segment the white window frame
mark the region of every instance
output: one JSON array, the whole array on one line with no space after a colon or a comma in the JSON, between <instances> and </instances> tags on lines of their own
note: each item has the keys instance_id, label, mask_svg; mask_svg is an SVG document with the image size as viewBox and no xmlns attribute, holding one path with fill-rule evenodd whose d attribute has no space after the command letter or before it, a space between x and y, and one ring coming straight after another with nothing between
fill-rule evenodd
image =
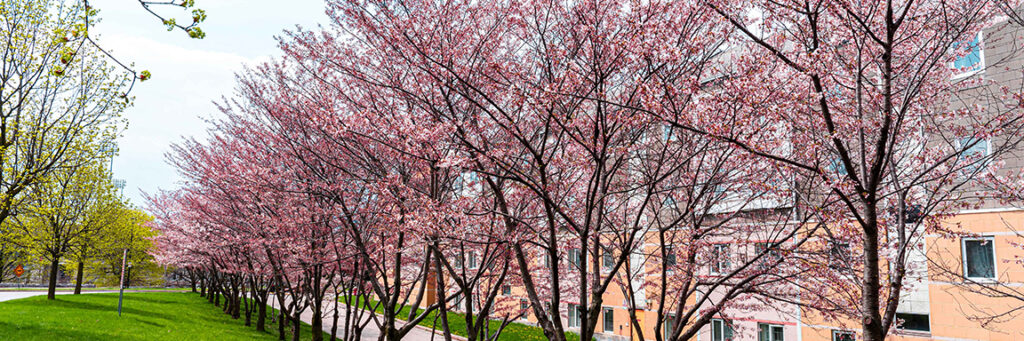
<instances>
[{"instance_id":1,"label":"white window frame","mask_svg":"<svg viewBox=\"0 0 1024 341\"><path fill-rule=\"evenodd\" d=\"M582 320L580 312L580 305L576 304L569 303L567 306L567 312L568 328L581 328Z\"/></svg>"},{"instance_id":2,"label":"white window frame","mask_svg":"<svg viewBox=\"0 0 1024 341\"><path fill-rule=\"evenodd\" d=\"M675 135L675 129L673 125L668 123L662 123L662 141L667 142L675 141L678 139Z\"/></svg>"},{"instance_id":3,"label":"white window frame","mask_svg":"<svg viewBox=\"0 0 1024 341\"><path fill-rule=\"evenodd\" d=\"M930 334L933 329L931 325L932 321L931 314L904 313L897 312L894 316L895 319L901 319L898 315L902 314L915 315L922 315L928 318L928 330L910 329L905 329L902 327L897 328L897 332L912 333L925 333ZM894 319L894 325L896 322Z\"/></svg>"},{"instance_id":4,"label":"white window frame","mask_svg":"<svg viewBox=\"0 0 1024 341\"><path fill-rule=\"evenodd\" d=\"M983 169L978 170L976 175L982 175L987 173L983 168L987 167L992 160L984 160L992 155L992 142L990 138L984 138L986 139L981 139L985 146L984 155L981 156L982 160L978 164L973 166ZM973 137L958 137L956 140L956 148L959 152L957 156L958 161L961 160L965 157L964 153L968 151L962 150L963 146L963 140L968 139L973 139ZM968 166L962 164L961 168L962 175L967 175Z\"/></svg>"},{"instance_id":5,"label":"white window frame","mask_svg":"<svg viewBox=\"0 0 1024 341\"><path fill-rule=\"evenodd\" d=\"M479 266L476 252L475 251L471 251L466 253L468 266L467 268L471 270L478 269Z\"/></svg>"},{"instance_id":6,"label":"white window frame","mask_svg":"<svg viewBox=\"0 0 1024 341\"><path fill-rule=\"evenodd\" d=\"M675 316L671 314L667 314L665 317L665 320L662 326L662 333L665 339L670 339L672 331L673 333L675 326L677 322Z\"/></svg>"},{"instance_id":7,"label":"white window frame","mask_svg":"<svg viewBox=\"0 0 1024 341\"><path fill-rule=\"evenodd\" d=\"M672 272L674 267L678 264L678 260L674 252L674 245L666 245L664 249L663 259L665 259L663 263L666 267L666 272ZM670 259L673 261L669 264Z\"/></svg>"},{"instance_id":8,"label":"white window frame","mask_svg":"<svg viewBox=\"0 0 1024 341\"><path fill-rule=\"evenodd\" d=\"M843 330L832 330L832 336L831 340L834 341L839 341L838 336L841 335L852 335L854 341L858 340L857 339L857 336L855 332L851 331Z\"/></svg>"},{"instance_id":9,"label":"white window frame","mask_svg":"<svg viewBox=\"0 0 1024 341\"><path fill-rule=\"evenodd\" d=\"M829 268L837 270L844 270L849 268L848 257L843 256L843 253L851 250L849 243L845 242L829 241L828 258L828 262Z\"/></svg>"},{"instance_id":10,"label":"white window frame","mask_svg":"<svg viewBox=\"0 0 1024 341\"><path fill-rule=\"evenodd\" d=\"M611 250L602 248L601 251L602 252L601 257L601 269L603 273L607 273L611 271L615 261L614 256Z\"/></svg>"},{"instance_id":11,"label":"white window frame","mask_svg":"<svg viewBox=\"0 0 1024 341\"><path fill-rule=\"evenodd\" d=\"M607 333L614 333L614 312L613 308L609 307L602 307L602 330ZM609 329L608 316L612 317L611 329Z\"/></svg>"},{"instance_id":12,"label":"white window frame","mask_svg":"<svg viewBox=\"0 0 1024 341\"><path fill-rule=\"evenodd\" d=\"M582 261L581 250L577 248L572 248L567 251L567 255L569 260L570 265L571 265L576 269L582 269Z\"/></svg>"},{"instance_id":13,"label":"white window frame","mask_svg":"<svg viewBox=\"0 0 1024 341\"><path fill-rule=\"evenodd\" d=\"M954 73L951 79L955 80L965 78L973 75L983 71L986 69L986 63L984 43L984 36L983 31L979 31L977 34L979 53L979 65L977 69L963 72ZM955 60L948 64L949 68L955 72L957 72L955 65Z\"/></svg>"},{"instance_id":14,"label":"white window frame","mask_svg":"<svg viewBox=\"0 0 1024 341\"><path fill-rule=\"evenodd\" d=\"M528 320L529 312L529 304L528 300L524 299L520 299L520 304L519 306L521 310L527 311L523 313L521 317L522 320Z\"/></svg>"},{"instance_id":15,"label":"white window frame","mask_svg":"<svg viewBox=\"0 0 1024 341\"><path fill-rule=\"evenodd\" d=\"M710 273L713 275L720 275L728 273L730 271L731 263L729 260L730 256L729 251L729 244L723 243L712 244L712 261L710 269Z\"/></svg>"},{"instance_id":16,"label":"white window frame","mask_svg":"<svg viewBox=\"0 0 1024 341\"><path fill-rule=\"evenodd\" d=\"M785 341L785 329L783 325L767 323L758 323L758 330L757 328L758 336L758 341ZM765 326L768 330L767 337L768 335L768 340L761 340L760 337L761 326ZM783 340L777 340L775 339L773 331L776 328L781 329L783 336Z\"/></svg>"},{"instance_id":17,"label":"white window frame","mask_svg":"<svg viewBox=\"0 0 1024 341\"><path fill-rule=\"evenodd\" d=\"M979 237L965 237L961 238L962 271L963 277L973 281L984 282L994 282L998 280L998 263L996 254L995 241L994 236L981 236ZM991 249L993 258L992 261L993 277L968 277L968 269L966 243L969 241L986 241Z\"/></svg>"},{"instance_id":18,"label":"white window frame","mask_svg":"<svg viewBox=\"0 0 1024 341\"><path fill-rule=\"evenodd\" d=\"M710 324L711 326L711 341L725 341L735 339L735 330L732 329L727 320L721 319L712 319ZM728 339L725 338L725 331L727 327L730 331L731 330L730 334L733 334L733 337ZM718 325L718 331L722 335L716 335L716 322ZM716 336L721 336L717 339Z\"/></svg>"}]
</instances>

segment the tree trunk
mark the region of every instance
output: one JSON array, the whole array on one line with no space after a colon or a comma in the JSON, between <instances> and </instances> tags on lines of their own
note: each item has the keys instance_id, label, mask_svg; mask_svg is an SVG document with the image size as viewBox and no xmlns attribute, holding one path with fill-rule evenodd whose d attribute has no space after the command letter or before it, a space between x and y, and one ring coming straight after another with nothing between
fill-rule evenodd
<instances>
[{"instance_id":1,"label":"tree trunk","mask_svg":"<svg viewBox=\"0 0 1024 341\"><path fill-rule=\"evenodd\" d=\"M340 294L335 286L335 292L333 304L333 312L331 333L330 338L331 336L331 341L337 341L337 326L339 317L338 314L338 309Z\"/></svg>"},{"instance_id":2,"label":"tree trunk","mask_svg":"<svg viewBox=\"0 0 1024 341\"><path fill-rule=\"evenodd\" d=\"M76 278L76 282L74 292L75 296L81 294L82 285L83 277L84 263L80 260L77 265Z\"/></svg>"},{"instance_id":3,"label":"tree trunk","mask_svg":"<svg viewBox=\"0 0 1024 341\"><path fill-rule=\"evenodd\" d=\"M862 305L861 309L863 312L862 329L865 341L880 341L884 340L884 333L882 333L882 325L881 314L879 310L879 289L880 285L879 274L879 252L877 224L872 224L873 220L869 215L864 227L864 244L863 248L864 256L864 265L862 287Z\"/></svg>"},{"instance_id":4,"label":"tree trunk","mask_svg":"<svg viewBox=\"0 0 1024 341\"><path fill-rule=\"evenodd\" d=\"M55 292L57 281L57 276L59 269L59 257L54 257L51 263L49 278L47 297L48 300L55 300Z\"/></svg>"},{"instance_id":5,"label":"tree trunk","mask_svg":"<svg viewBox=\"0 0 1024 341\"><path fill-rule=\"evenodd\" d=\"M300 341L301 327L301 322L300 317L298 312L295 312L294 316L291 318L292 324L292 341ZM316 333L315 329L312 333Z\"/></svg>"},{"instance_id":6,"label":"tree trunk","mask_svg":"<svg viewBox=\"0 0 1024 341\"><path fill-rule=\"evenodd\" d=\"M277 295L279 304L278 309L278 328L279 340L285 340L285 320L284 307L283 296L279 291Z\"/></svg>"},{"instance_id":7,"label":"tree trunk","mask_svg":"<svg viewBox=\"0 0 1024 341\"><path fill-rule=\"evenodd\" d=\"M205 297L207 296L206 283L205 285L206 281L205 278L201 278L200 281L200 293L201 297Z\"/></svg>"},{"instance_id":8,"label":"tree trunk","mask_svg":"<svg viewBox=\"0 0 1024 341\"><path fill-rule=\"evenodd\" d=\"M312 341L323 341L323 324L322 315L322 299L320 304L313 304L313 314L311 322L312 336Z\"/></svg>"},{"instance_id":9,"label":"tree trunk","mask_svg":"<svg viewBox=\"0 0 1024 341\"><path fill-rule=\"evenodd\" d=\"M266 329L265 325L266 323L266 314L267 310L266 303L266 299L265 297L256 302L258 311L257 315L256 326L257 331L264 332Z\"/></svg>"},{"instance_id":10,"label":"tree trunk","mask_svg":"<svg viewBox=\"0 0 1024 341\"><path fill-rule=\"evenodd\" d=\"M252 318L251 320L252 310L251 308L253 303L252 299L247 297L243 294L241 296L244 304L245 316L245 326L251 326ZM242 290L243 293L246 291Z\"/></svg>"}]
</instances>

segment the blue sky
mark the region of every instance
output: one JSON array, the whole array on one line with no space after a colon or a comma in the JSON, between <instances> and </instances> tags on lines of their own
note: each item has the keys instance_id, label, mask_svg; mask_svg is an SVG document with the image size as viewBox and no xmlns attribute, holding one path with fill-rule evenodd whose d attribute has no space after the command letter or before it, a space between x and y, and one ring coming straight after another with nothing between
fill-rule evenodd
<instances>
[{"instance_id":1,"label":"blue sky","mask_svg":"<svg viewBox=\"0 0 1024 341\"><path fill-rule=\"evenodd\" d=\"M234 87L234 75L246 65L252 65L279 55L274 37L298 25L308 29L327 22L323 0L196 0L196 7L207 10L208 20L201 26L208 36L203 40L193 40L181 31L167 32L165 27L134 0L91 0L91 4L100 10L101 21L93 30L101 44L123 62L134 63L137 69L151 71L153 79L138 85L132 93L135 97L134 106L127 109L128 128L119 140L120 154L113 162L114 177L126 180L125 195L136 205L145 205L141 192L153 193L159 189L174 189L180 179L174 169L164 161L171 144L190 136L204 136L207 126L205 119L219 114L212 102L232 94ZM157 11L186 21L190 16L188 11L170 6L153 6Z\"/></svg>"}]
</instances>

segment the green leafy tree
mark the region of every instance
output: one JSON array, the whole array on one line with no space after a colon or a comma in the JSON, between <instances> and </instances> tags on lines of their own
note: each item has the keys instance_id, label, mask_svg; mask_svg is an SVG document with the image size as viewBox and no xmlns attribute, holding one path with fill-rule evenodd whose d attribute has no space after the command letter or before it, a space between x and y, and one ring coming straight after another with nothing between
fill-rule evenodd
<instances>
[{"instance_id":1,"label":"green leafy tree","mask_svg":"<svg viewBox=\"0 0 1024 341\"><path fill-rule=\"evenodd\" d=\"M123 206L118 211L115 222L99 233L100 237L92 248L97 252L88 265L87 272L94 274L95 282L105 285L117 285L120 280L123 253L127 248L129 260L132 265L132 270L126 274L128 282L133 283L157 284L162 278L163 269L154 262L150 252L154 246L151 240L155 233L148 224L152 221L152 217L140 209L128 206Z\"/></svg>"},{"instance_id":2,"label":"green leafy tree","mask_svg":"<svg viewBox=\"0 0 1024 341\"><path fill-rule=\"evenodd\" d=\"M80 165L59 168L52 172L45 181L34 185L24 200L22 205L11 226L15 236L16 243L40 256L49 262L49 275L48 298L54 298L58 272L62 258L73 253L74 246L88 243L107 223L103 221L107 218L93 212L105 210L115 199L115 191L108 173L101 163L95 160L84 160Z\"/></svg>"},{"instance_id":3,"label":"green leafy tree","mask_svg":"<svg viewBox=\"0 0 1024 341\"><path fill-rule=\"evenodd\" d=\"M120 115L127 103L125 94L135 79L112 63L105 53L88 43L89 24L83 22L89 11L81 6L50 0L14 0L0 2L0 38L3 60L0 75L3 85L0 89L0 224L10 217L26 197L24 192L52 178L51 173L76 167L77 163L101 153L96 148L115 138L117 127L125 124Z\"/></svg>"}]
</instances>

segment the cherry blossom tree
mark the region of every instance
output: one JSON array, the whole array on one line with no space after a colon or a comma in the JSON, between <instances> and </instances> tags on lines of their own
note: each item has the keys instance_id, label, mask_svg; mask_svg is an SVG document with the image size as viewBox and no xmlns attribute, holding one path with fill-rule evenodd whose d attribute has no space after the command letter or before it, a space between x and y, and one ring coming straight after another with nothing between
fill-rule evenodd
<instances>
[{"instance_id":1,"label":"cherry blossom tree","mask_svg":"<svg viewBox=\"0 0 1024 341\"><path fill-rule=\"evenodd\" d=\"M988 162L1018 147L1021 135L1020 84L1002 83L970 73L976 65L962 65L958 60L979 47L972 39L999 19L1002 3L909 1L868 3L840 1L750 2L707 1L703 4L738 31L733 47L737 51L720 85L708 88L707 111L695 116L665 118L677 128L717 138L789 170L793 178L809 187L802 204L813 209L826 230L827 245L847 245L860 254L849 277L822 276L836 291L834 295L808 295L808 305L826 310L856 307L843 312L861 324L865 340L880 340L899 323L894 314L907 283L909 256L927 233L958 233L942 226L941 220L965 205L977 205L971 195L971 180L996 165ZM972 156L972 149L989 142L991 153ZM992 59L984 66L990 70L1002 67L1004 60ZM831 301L840 296L850 300Z\"/></svg>"}]
</instances>

